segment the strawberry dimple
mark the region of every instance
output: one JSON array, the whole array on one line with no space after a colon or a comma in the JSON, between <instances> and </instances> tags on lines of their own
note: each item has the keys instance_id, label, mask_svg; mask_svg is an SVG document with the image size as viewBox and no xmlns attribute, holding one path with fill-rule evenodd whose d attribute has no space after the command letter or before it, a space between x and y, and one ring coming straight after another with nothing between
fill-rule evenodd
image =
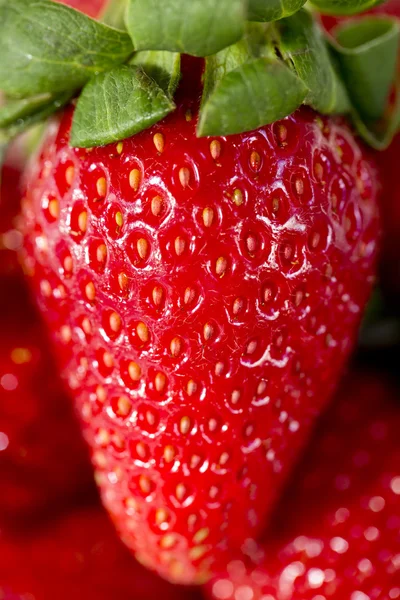
<instances>
[{"instance_id":1,"label":"strawberry dimple","mask_svg":"<svg viewBox=\"0 0 400 600\"><path fill-rule=\"evenodd\" d=\"M306 109L259 131L226 138L197 139L195 133L196 98L184 97L173 115L142 134L103 148L76 151L67 146L72 109L63 116L56 139L50 138L28 176L26 212L26 246L35 288L48 281L40 299L56 341L64 373L77 399L87 439L95 454L100 447L104 460L95 461L104 501L126 543L163 575L176 581L200 581L208 574L220 548L261 532L272 504L319 410L324 406L353 343L356 328L372 282L378 224L376 210L374 169L365 158L362 179L370 178L367 197L361 199L357 185L363 152L342 120L325 119ZM153 524L154 511L166 509L171 515L168 533L177 538L172 551ZM41 199L51 189L60 205L56 220L47 220ZM336 178L351 183L336 201L330 191ZM71 188L61 196L59 182L63 167ZM207 541L193 542L197 530L208 530ZM67 293L55 293L61 282ZM100 385L101 400L93 390Z\"/></svg>"}]
</instances>

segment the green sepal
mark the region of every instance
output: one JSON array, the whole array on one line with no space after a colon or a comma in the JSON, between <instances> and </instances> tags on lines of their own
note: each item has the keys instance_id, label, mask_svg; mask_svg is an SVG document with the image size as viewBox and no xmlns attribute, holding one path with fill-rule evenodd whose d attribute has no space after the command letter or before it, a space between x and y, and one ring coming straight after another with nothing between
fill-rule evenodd
<instances>
[{"instance_id":1,"label":"green sepal","mask_svg":"<svg viewBox=\"0 0 400 600\"><path fill-rule=\"evenodd\" d=\"M333 52L338 62L342 79L346 85L353 108L353 116L359 132L369 144L376 148L381 149L389 144L396 130L399 117L399 102L398 93L394 108L389 106L389 97L396 79L397 65L400 37L400 26L396 20L385 17L365 17L363 19L345 24L335 30L335 38L330 40Z\"/></svg>"},{"instance_id":2,"label":"green sepal","mask_svg":"<svg viewBox=\"0 0 400 600\"><path fill-rule=\"evenodd\" d=\"M84 88L78 100L73 119L70 144L74 147L80 147L84 148L103 145L125 139L149 127L163 118L175 108L174 103L155 82L139 67L132 65L122 65L108 72L100 74L92 79Z\"/></svg>"},{"instance_id":3,"label":"green sepal","mask_svg":"<svg viewBox=\"0 0 400 600\"><path fill-rule=\"evenodd\" d=\"M23 99L10 99L0 106L0 128L4 128L12 124L19 119L23 119L37 112L48 105L53 100L53 96L48 93Z\"/></svg>"},{"instance_id":4,"label":"green sepal","mask_svg":"<svg viewBox=\"0 0 400 600\"><path fill-rule=\"evenodd\" d=\"M244 33L245 13L245 0L146 0L129 0L126 16L126 25L136 50L164 50L189 54L196 56L209 56L238 41Z\"/></svg>"},{"instance_id":5,"label":"green sepal","mask_svg":"<svg viewBox=\"0 0 400 600\"><path fill-rule=\"evenodd\" d=\"M307 89L299 78L280 60L276 57L270 44L265 39L265 45L251 46L244 41L207 60L203 97L197 131L197 136L227 135L250 131L280 119L290 114L300 106L306 95Z\"/></svg>"},{"instance_id":6,"label":"green sepal","mask_svg":"<svg viewBox=\"0 0 400 600\"><path fill-rule=\"evenodd\" d=\"M266 22L275 21L291 15L295 13L304 5L307 0L249 0L247 19L251 21L257 21Z\"/></svg>"},{"instance_id":7,"label":"green sepal","mask_svg":"<svg viewBox=\"0 0 400 600\"><path fill-rule=\"evenodd\" d=\"M70 91L65 93L50 97L49 101L45 104L41 106L37 106L37 110L24 115L20 112L19 116L15 113L16 118L12 121L10 120L11 110L8 113L8 126L0 128L0 169L8 145L13 138L41 122L45 120L50 116L59 110L69 102L73 94ZM6 105L0 109L0 113L5 109Z\"/></svg>"},{"instance_id":8,"label":"green sepal","mask_svg":"<svg viewBox=\"0 0 400 600\"><path fill-rule=\"evenodd\" d=\"M78 88L85 84L89 78L118 64L125 62L133 51L132 43L128 34L104 25L69 7L46 0L13 0L0 5L0 75L1 89L8 95L18 97L26 97L44 93L56 93Z\"/></svg>"},{"instance_id":9,"label":"green sepal","mask_svg":"<svg viewBox=\"0 0 400 600\"><path fill-rule=\"evenodd\" d=\"M146 72L149 77L153 79L168 96L172 98L179 83L181 72L181 54L165 51L142 51L135 54L129 63L140 67Z\"/></svg>"},{"instance_id":10,"label":"green sepal","mask_svg":"<svg viewBox=\"0 0 400 600\"><path fill-rule=\"evenodd\" d=\"M125 19L125 15L126 13L128 0L107 0L102 11L101 12L98 20L107 25L114 28L125 31L126 30Z\"/></svg>"},{"instance_id":11,"label":"green sepal","mask_svg":"<svg viewBox=\"0 0 400 600\"><path fill-rule=\"evenodd\" d=\"M366 11L378 5L382 4L386 0L311 0L312 4L318 9L318 11L324 14L335 15L352 15Z\"/></svg>"},{"instance_id":12,"label":"green sepal","mask_svg":"<svg viewBox=\"0 0 400 600\"><path fill-rule=\"evenodd\" d=\"M280 53L287 62L293 65L296 72L309 90L304 102L323 114L350 112L350 105L346 90L336 71L321 27L308 11L301 10L292 16L278 22L276 26L280 34L278 45Z\"/></svg>"}]
</instances>

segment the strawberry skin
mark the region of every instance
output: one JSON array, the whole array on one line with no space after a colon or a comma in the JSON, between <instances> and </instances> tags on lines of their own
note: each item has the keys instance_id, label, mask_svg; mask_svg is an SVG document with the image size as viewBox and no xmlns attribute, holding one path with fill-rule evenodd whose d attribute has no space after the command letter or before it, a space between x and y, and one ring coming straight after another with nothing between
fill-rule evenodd
<instances>
[{"instance_id":1,"label":"strawberry skin","mask_svg":"<svg viewBox=\"0 0 400 600\"><path fill-rule=\"evenodd\" d=\"M252 566L248 559L230 561L227 575L215 580L210 587L212 600L237 600L243 598L250 600L319 600L332 598L344 600L400 599L400 449L399 438L400 414L398 403L399 391L377 376L360 374L346 381L333 407L323 420L285 499L278 511L264 548L264 558L258 566Z\"/></svg>"},{"instance_id":2,"label":"strawberry skin","mask_svg":"<svg viewBox=\"0 0 400 600\"><path fill-rule=\"evenodd\" d=\"M0 212L0 352L0 528L14 528L23 526L30 519L40 513L57 509L77 495L77 490L90 492L92 475L85 445L81 438L78 425L72 413L71 402L56 371L48 337L35 307L29 297L29 291L23 278L14 249L21 245L21 234L13 228L15 216L18 212L20 201L19 187L22 150L16 144L8 154L2 173Z\"/></svg>"},{"instance_id":3,"label":"strawberry skin","mask_svg":"<svg viewBox=\"0 0 400 600\"><path fill-rule=\"evenodd\" d=\"M153 600L158 597L167 600L198 600L197 595L182 588L176 588L141 567L129 554L118 539L112 526L100 507L95 506L74 511L54 521L50 521L43 527L38 530L29 530L18 536L6 536L0 533L0 597L5 600L26 600L33 598L37 600L69 600L73 598L77 600L108 600L113 597L122 600Z\"/></svg>"},{"instance_id":4,"label":"strawberry skin","mask_svg":"<svg viewBox=\"0 0 400 600\"><path fill-rule=\"evenodd\" d=\"M353 344L359 320L373 280L378 226L375 170L343 120L324 119L305 107L285 120L252 133L216 139L197 139L195 133L201 60L184 63L185 76L177 99L178 109L163 122L123 142L88 151L71 149L68 144L72 109L65 114L58 129L54 123L28 174L24 216L26 240L25 264L56 345L61 366L75 398L92 454L102 497L125 543L147 564L171 580L185 582L202 581L221 552L261 533L272 505L308 435L314 419L327 402Z\"/></svg>"}]
</instances>

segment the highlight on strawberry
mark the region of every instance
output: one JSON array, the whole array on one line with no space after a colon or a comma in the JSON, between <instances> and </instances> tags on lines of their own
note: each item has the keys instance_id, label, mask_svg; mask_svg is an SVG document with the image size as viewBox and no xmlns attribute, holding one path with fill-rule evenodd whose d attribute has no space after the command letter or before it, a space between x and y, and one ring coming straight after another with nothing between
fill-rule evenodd
<instances>
[{"instance_id":1,"label":"highlight on strawberry","mask_svg":"<svg viewBox=\"0 0 400 600\"><path fill-rule=\"evenodd\" d=\"M90 451L102 499L122 539L140 561L174 583L203 583L250 538L259 539L321 411L329 402L357 340L358 330L375 278L380 227L378 201L381 183L374 153L388 147L398 128L400 104L395 89L400 30L398 20L383 15L346 20L331 36L321 27L319 13L353 15L379 4L371 0L277 0L111 0L96 21L74 9L46 0L0 0L0 87L7 100L0 109L0 142L3 148L18 134L46 121L41 141L26 170L20 231L24 238L23 265L50 333L61 374L70 389Z\"/></svg>"}]
</instances>

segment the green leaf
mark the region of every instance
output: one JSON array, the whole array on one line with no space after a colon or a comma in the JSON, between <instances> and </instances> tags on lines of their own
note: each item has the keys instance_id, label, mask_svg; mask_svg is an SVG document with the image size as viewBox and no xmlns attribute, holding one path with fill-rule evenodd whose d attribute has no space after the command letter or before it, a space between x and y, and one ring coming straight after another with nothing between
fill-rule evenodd
<instances>
[{"instance_id":1,"label":"green leaf","mask_svg":"<svg viewBox=\"0 0 400 600\"><path fill-rule=\"evenodd\" d=\"M87 147L98 146L124 139L149 127L163 118L169 113L174 110L175 106L158 85L140 67L123 65L93 78L84 88L76 106L71 133L71 144L75 147Z\"/></svg>"},{"instance_id":2,"label":"green leaf","mask_svg":"<svg viewBox=\"0 0 400 600\"><path fill-rule=\"evenodd\" d=\"M199 136L216 136L233 134L253 130L287 116L297 109L306 96L307 90L302 82L283 62L276 58L260 57L248 61L233 70L226 73L209 94L202 106L197 132Z\"/></svg>"},{"instance_id":3,"label":"green leaf","mask_svg":"<svg viewBox=\"0 0 400 600\"><path fill-rule=\"evenodd\" d=\"M384 2L386 0L311 0L313 5L321 12L325 14L338 15L351 15L366 11Z\"/></svg>"},{"instance_id":4,"label":"green leaf","mask_svg":"<svg viewBox=\"0 0 400 600\"><path fill-rule=\"evenodd\" d=\"M129 63L142 67L149 77L153 79L168 96L172 98L179 83L181 72L180 68L181 62L180 54L166 51L143 51L135 54Z\"/></svg>"},{"instance_id":5,"label":"green leaf","mask_svg":"<svg viewBox=\"0 0 400 600\"><path fill-rule=\"evenodd\" d=\"M336 112L341 113L348 112L350 107L346 91L336 72L321 27L307 10L300 10L296 14L277 23L277 27L280 33L279 49L284 59L293 65L297 74L303 80L309 91L304 102L321 113L328 114Z\"/></svg>"},{"instance_id":6,"label":"green leaf","mask_svg":"<svg viewBox=\"0 0 400 600\"><path fill-rule=\"evenodd\" d=\"M0 5L0 87L9 95L20 97L50 92L54 93L79 88L92 76L126 60L133 50L129 35L93 20L81 13L63 5L46 0L13 0Z\"/></svg>"},{"instance_id":7,"label":"green leaf","mask_svg":"<svg viewBox=\"0 0 400 600\"><path fill-rule=\"evenodd\" d=\"M247 18L251 21L275 21L291 15L296 12L305 4L306 0L249 0L248 13Z\"/></svg>"},{"instance_id":8,"label":"green leaf","mask_svg":"<svg viewBox=\"0 0 400 600\"><path fill-rule=\"evenodd\" d=\"M53 96L48 93L24 99L9 99L4 105L0 105L0 128L6 127L19 119L23 119L28 116L36 112L50 103L53 99Z\"/></svg>"},{"instance_id":9,"label":"green leaf","mask_svg":"<svg viewBox=\"0 0 400 600\"><path fill-rule=\"evenodd\" d=\"M245 7L245 0L145 0L129 0L126 18L126 24L136 50L164 50L185 53L197 56L209 56L238 41L244 33Z\"/></svg>"}]
</instances>

